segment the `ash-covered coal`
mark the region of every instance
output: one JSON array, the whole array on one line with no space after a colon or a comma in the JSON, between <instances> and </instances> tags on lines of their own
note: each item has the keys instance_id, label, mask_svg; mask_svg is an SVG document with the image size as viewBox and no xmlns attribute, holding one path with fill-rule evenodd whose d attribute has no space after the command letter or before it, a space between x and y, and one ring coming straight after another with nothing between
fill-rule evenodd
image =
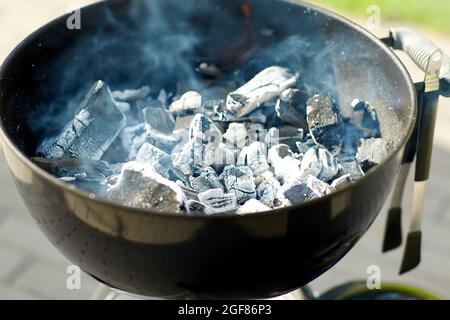
<instances>
[{"instance_id":1,"label":"ash-covered coal","mask_svg":"<svg viewBox=\"0 0 450 320\"><path fill-rule=\"evenodd\" d=\"M214 215L227 213L248 214L294 205L324 196L341 189L364 176L365 172L384 160L392 150L392 146L383 140L376 110L367 102L355 99L349 107L352 113L350 117L343 115L338 105L328 92L308 95L300 73L281 66L272 66L256 72L242 85L242 74L236 74L235 88L230 88L229 80L221 89L216 83L211 90L206 84L227 73L211 63L202 63L195 69L205 82L204 91L182 84L183 91L168 95L164 88L152 95L155 89L148 86L112 92L104 82L98 81L88 93L71 120L56 135L44 137L37 151L36 163L62 180L127 206L147 209L151 211L196 215Z\"/></svg>"}]
</instances>

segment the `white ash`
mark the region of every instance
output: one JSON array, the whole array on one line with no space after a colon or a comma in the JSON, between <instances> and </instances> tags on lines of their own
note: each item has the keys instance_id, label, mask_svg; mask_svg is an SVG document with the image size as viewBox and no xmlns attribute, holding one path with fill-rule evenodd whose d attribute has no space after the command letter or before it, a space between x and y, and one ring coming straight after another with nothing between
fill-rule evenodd
<instances>
[{"instance_id":1,"label":"white ash","mask_svg":"<svg viewBox=\"0 0 450 320\"><path fill-rule=\"evenodd\" d=\"M173 102L172 103L169 108L170 112L176 113L191 112L200 109L202 106L202 99L203 99L201 94L195 91L189 91L185 93L179 98L179 99Z\"/></svg>"},{"instance_id":2,"label":"white ash","mask_svg":"<svg viewBox=\"0 0 450 320\"><path fill-rule=\"evenodd\" d=\"M151 92L150 87L146 86L143 87L138 89L129 89L121 91L116 91L112 92L112 95L114 99L125 102L131 102L135 101L140 100L147 97L150 93Z\"/></svg>"},{"instance_id":3,"label":"white ash","mask_svg":"<svg viewBox=\"0 0 450 320\"><path fill-rule=\"evenodd\" d=\"M250 199L241 206L236 212L237 214L242 215L253 213L269 211L271 210L271 207L265 205L259 201L255 199Z\"/></svg>"},{"instance_id":4,"label":"white ash","mask_svg":"<svg viewBox=\"0 0 450 320\"><path fill-rule=\"evenodd\" d=\"M294 177L298 177L302 175L300 168L301 161L295 157L292 151L289 146L282 144L273 146L268 153L268 159L270 164L271 164L275 174L275 176L283 182L284 182Z\"/></svg>"}]
</instances>

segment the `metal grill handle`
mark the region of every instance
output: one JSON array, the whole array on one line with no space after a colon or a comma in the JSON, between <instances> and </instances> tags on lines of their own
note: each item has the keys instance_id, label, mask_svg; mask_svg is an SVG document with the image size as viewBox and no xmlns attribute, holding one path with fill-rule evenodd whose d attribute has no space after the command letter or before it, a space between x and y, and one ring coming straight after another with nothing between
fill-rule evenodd
<instances>
[{"instance_id":1,"label":"metal grill handle","mask_svg":"<svg viewBox=\"0 0 450 320\"><path fill-rule=\"evenodd\" d=\"M393 42L393 48L406 52L409 56L416 64L420 68L425 72L427 68L429 59L433 53L440 49L437 46L425 37L416 31L406 27L400 27L391 29L391 38ZM442 66L440 74L440 94L446 97L450 97L450 58L446 55L444 55L442 61Z\"/></svg>"}]
</instances>

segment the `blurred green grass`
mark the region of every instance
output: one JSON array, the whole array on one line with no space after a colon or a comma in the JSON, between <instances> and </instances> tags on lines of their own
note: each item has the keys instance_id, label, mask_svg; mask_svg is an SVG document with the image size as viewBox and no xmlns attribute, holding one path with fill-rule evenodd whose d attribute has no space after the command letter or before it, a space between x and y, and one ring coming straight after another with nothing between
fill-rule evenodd
<instances>
[{"instance_id":1,"label":"blurred green grass","mask_svg":"<svg viewBox=\"0 0 450 320\"><path fill-rule=\"evenodd\" d=\"M378 5L381 9L382 19L387 20L394 20L400 22L405 22L435 29L438 31L444 32L450 35L450 0L316 0L315 3L342 10L346 12L363 16L367 15L367 8L372 5Z\"/></svg>"}]
</instances>

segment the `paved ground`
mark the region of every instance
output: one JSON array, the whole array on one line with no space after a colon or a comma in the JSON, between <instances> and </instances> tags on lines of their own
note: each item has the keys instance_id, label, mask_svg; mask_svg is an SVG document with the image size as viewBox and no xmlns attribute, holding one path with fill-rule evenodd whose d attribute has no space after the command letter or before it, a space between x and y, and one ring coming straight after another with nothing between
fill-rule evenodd
<instances>
[{"instance_id":1,"label":"paved ground","mask_svg":"<svg viewBox=\"0 0 450 320\"><path fill-rule=\"evenodd\" d=\"M449 182L450 178L450 140L448 136L450 128L450 100L445 100L441 105L438 123L431 181L425 209L424 244L423 261L419 268L401 278L397 274L401 257L401 249L383 256L380 251L383 230L386 216L384 211L364 238L339 264L312 284L313 288L321 291L356 278L366 279L366 270L369 265L377 265L381 267L383 281L392 281L418 285L450 299L450 208L447 203L450 196ZM97 282L84 274L82 280L82 290L70 291L66 289L66 269L70 262L60 255L43 236L32 221L14 188L10 177L0 154L0 299L80 299L89 297ZM68 9L72 5L89 3L93 1L79 1L39 0L39 6L34 1L22 0L1 0L0 5L0 61L2 61L15 44L40 25ZM450 53L450 40L432 32L426 33ZM415 80L420 80L421 74L405 59L408 68L413 71ZM385 34L389 24L383 24L383 30L376 33Z\"/></svg>"}]
</instances>

